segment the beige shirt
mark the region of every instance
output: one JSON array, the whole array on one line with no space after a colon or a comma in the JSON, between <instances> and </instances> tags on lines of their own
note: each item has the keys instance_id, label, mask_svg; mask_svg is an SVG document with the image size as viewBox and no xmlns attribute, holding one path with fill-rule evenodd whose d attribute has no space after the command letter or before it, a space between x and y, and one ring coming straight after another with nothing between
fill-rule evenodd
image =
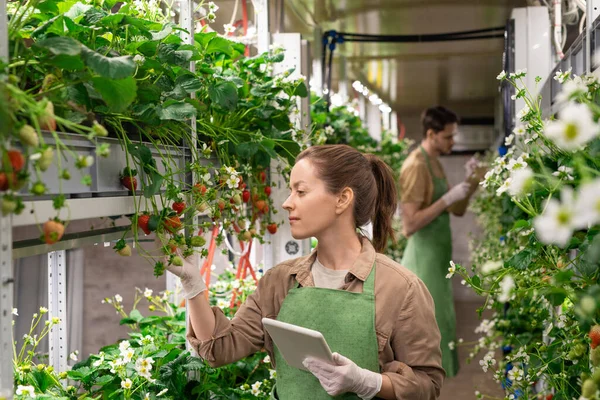
<instances>
[{"instance_id":1,"label":"beige shirt","mask_svg":"<svg viewBox=\"0 0 600 400\"><path fill-rule=\"evenodd\" d=\"M321 288L338 289L342 287L345 281L345 278L349 270L335 270L327 268L320 263L318 259L316 259L312 265L311 271L315 287Z\"/></svg>"},{"instance_id":2,"label":"beige shirt","mask_svg":"<svg viewBox=\"0 0 600 400\"><path fill-rule=\"evenodd\" d=\"M434 304L431 295L421 280L411 272L382 254L376 253L371 243L363 237L361 253L347 274L342 289L354 292L362 292L363 284L374 265L376 269L375 284L375 325L378 343L380 372L390 378L396 398L404 400L432 400L438 398L445 374L441 364L440 334L435 318ZM314 286L311 267L317 256L317 249L312 254L284 262L267 271L259 281L257 289L240 308L233 319L229 320L218 307L213 307L216 323L212 339L204 341L198 340L190 324L187 337L192 347L213 367L229 364L259 351L264 348L274 362L273 343L260 321L263 317L276 318L288 291L298 283L304 287Z\"/></svg>"},{"instance_id":3,"label":"beige shirt","mask_svg":"<svg viewBox=\"0 0 600 400\"><path fill-rule=\"evenodd\" d=\"M399 187L401 199L401 203L416 203L420 204L420 210L429 207L432 203L434 188L433 178L429 170L425 156L418 146L416 149L411 152L403 164L400 172ZM440 178L447 179L442 166L437 157L430 157L431 169L435 177ZM451 205L447 210L456 215L463 215L467 209L469 198L467 198Z\"/></svg>"}]
</instances>

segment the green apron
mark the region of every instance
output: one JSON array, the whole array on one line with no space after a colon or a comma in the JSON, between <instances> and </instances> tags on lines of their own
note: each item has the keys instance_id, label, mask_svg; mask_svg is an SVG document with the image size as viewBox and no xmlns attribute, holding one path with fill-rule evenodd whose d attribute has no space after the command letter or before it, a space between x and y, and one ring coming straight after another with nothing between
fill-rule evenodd
<instances>
[{"instance_id":1,"label":"green apron","mask_svg":"<svg viewBox=\"0 0 600 400\"><path fill-rule=\"evenodd\" d=\"M362 294L341 290L311 287L298 287L291 289L284 300L277 319L281 321L320 331L326 340L332 352L336 352L348 358L361 367L379 373L378 343L375 327L375 297L374 292L375 266L373 266L370 274L364 283ZM289 366L275 345L275 356L277 380L271 399L283 400L360 399L355 393L346 393L335 397L329 396L312 373Z\"/></svg>"},{"instance_id":2,"label":"green apron","mask_svg":"<svg viewBox=\"0 0 600 400\"><path fill-rule=\"evenodd\" d=\"M429 224L413 234L408 240L401 264L413 272L425 283L435 302L435 311L437 323L441 333L442 365L446 372L446 377L452 377L458 372L459 366L457 350L450 350L449 343L452 342L456 343L456 319L453 298L452 281L446 277L452 256L452 242L449 213L445 211ZM434 184L433 203L443 196L448 191L448 185L445 178L439 178L434 175L427 153L420 147L425 157Z\"/></svg>"}]
</instances>

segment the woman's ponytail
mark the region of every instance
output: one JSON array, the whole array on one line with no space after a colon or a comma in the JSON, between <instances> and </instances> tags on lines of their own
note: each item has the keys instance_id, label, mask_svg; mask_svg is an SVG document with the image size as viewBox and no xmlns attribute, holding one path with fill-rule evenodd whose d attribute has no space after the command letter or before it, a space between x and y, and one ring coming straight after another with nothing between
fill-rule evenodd
<instances>
[{"instance_id":1,"label":"woman's ponytail","mask_svg":"<svg viewBox=\"0 0 600 400\"><path fill-rule=\"evenodd\" d=\"M365 156L370 163L377 187L377 200L376 200L373 214L371 218L373 226L373 246L377 252L383 252L387 246L388 239L396 240L392 226L392 220L397 208L397 191L394 177L391 168L377 156L370 154L365 154Z\"/></svg>"}]
</instances>

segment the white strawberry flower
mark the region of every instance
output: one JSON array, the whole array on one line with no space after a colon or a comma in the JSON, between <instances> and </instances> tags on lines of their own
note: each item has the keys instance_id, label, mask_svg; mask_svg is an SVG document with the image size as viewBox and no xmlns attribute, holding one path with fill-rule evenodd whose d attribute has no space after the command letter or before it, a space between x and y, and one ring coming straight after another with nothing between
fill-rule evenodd
<instances>
[{"instance_id":1,"label":"white strawberry flower","mask_svg":"<svg viewBox=\"0 0 600 400\"><path fill-rule=\"evenodd\" d=\"M502 71L497 75L496 79L499 80L504 80L506 77L507 76L505 71L504 70Z\"/></svg>"},{"instance_id":2,"label":"white strawberry flower","mask_svg":"<svg viewBox=\"0 0 600 400\"><path fill-rule=\"evenodd\" d=\"M121 303L123 300L122 296L118 294L117 293L114 297L114 298L117 303Z\"/></svg>"},{"instance_id":3,"label":"white strawberry flower","mask_svg":"<svg viewBox=\"0 0 600 400\"><path fill-rule=\"evenodd\" d=\"M227 35L231 33L235 33L236 29L236 28L234 25L230 24L225 24L223 25L224 29L224 34Z\"/></svg>"},{"instance_id":4,"label":"white strawberry flower","mask_svg":"<svg viewBox=\"0 0 600 400\"><path fill-rule=\"evenodd\" d=\"M335 129L332 126L328 125L325 129L325 134L329 136L331 136L335 133Z\"/></svg>"},{"instance_id":5,"label":"white strawberry flower","mask_svg":"<svg viewBox=\"0 0 600 400\"><path fill-rule=\"evenodd\" d=\"M511 134L505 138L505 144L506 146L510 146L512 144L515 137L515 135L513 134Z\"/></svg>"},{"instance_id":6,"label":"white strawberry flower","mask_svg":"<svg viewBox=\"0 0 600 400\"><path fill-rule=\"evenodd\" d=\"M481 269L481 273L484 274L489 274L494 272L502 268L503 266L503 262L501 261L488 261L482 265Z\"/></svg>"},{"instance_id":7,"label":"white strawberry flower","mask_svg":"<svg viewBox=\"0 0 600 400\"><path fill-rule=\"evenodd\" d=\"M270 356L268 355L264 357L263 362L264 363L270 363L271 361Z\"/></svg>"},{"instance_id":8,"label":"white strawberry flower","mask_svg":"<svg viewBox=\"0 0 600 400\"><path fill-rule=\"evenodd\" d=\"M131 345L129 341L125 340L119 343L119 349L121 353L122 353L131 347Z\"/></svg>"},{"instance_id":9,"label":"white strawberry flower","mask_svg":"<svg viewBox=\"0 0 600 400\"><path fill-rule=\"evenodd\" d=\"M501 196L501 195L509 190L511 184L512 178L508 177L503 183L496 191L497 196Z\"/></svg>"},{"instance_id":10,"label":"white strawberry flower","mask_svg":"<svg viewBox=\"0 0 600 400\"><path fill-rule=\"evenodd\" d=\"M70 352L69 358L73 361L78 361L78 356L79 352L76 350L71 353Z\"/></svg>"},{"instance_id":11,"label":"white strawberry flower","mask_svg":"<svg viewBox=\"0 0 600 400\"><path fill-rule=\"evenodd\" d=\"M526 127L523 125L519 125L513 129L513 131L514 135L519 136L523 136L526 132Z\"/></svg>"},{"instance_id":12,"label":"white strawberry flower","mask_svg":"<svg viewBox=\"0 0 600 400\"><path fill-rule=\"evenodd\" d=\"M152 296L153 294L153 290L148 288L145 288L144 293L144 297L148 298Z\"/></svg>"},{"instance_id":13,"label":"white strawberry flower","mask_svg":"<svg viewBox=\"0 0 600 400\"><path fill-rule=\"evenodd\" d=\"M597 124L593 121L593 116L587 105L581 104L571 103L559 111L559 120L550 122L546 127L544 134L558 146L565 150L574 151L583 147L598 135L600 131Z\"/></svg>"},{"instance_id":14,"label":"white strawberry flower","mask_svg":"<svg viewBox=\"0 0 600 400\"><path fill-rule=\"evenodd\" d=\"M523 155L522 155L516 159L511 159L508 164L508 169L512 171L514 171L525 168L528 165Z\"/></svg>"},{"instance_id":15,"label":"white strawberry flower","mask_svg":"<svg viewBox=\"0 0 600 400\"><path fill-rule=\"evenodd\" d=\"M134 355L135 355L135 351L131 348L121 353L121 357L123 358L123 363L125 364L131 361L132 360Z\"/></svg>"},{"instance_id":16,"label":"white strawberry flower","mask_svg":"<svg viewBox=\"0 0 600 400\"><path fill-rule=\"evenodd\" d=\"M575 98L583 96L588 93L588 88L585 82L581 78L577 77L575 79L564 82L560 93L556 97L556 101L559 103L565 103Z\"/></svg>"},{"instance_id":17,"label":"white strawberry flower","mask_svg":"<svg viewBox=\"0 0 600 400\"><path fill-rule=\"evenodd\" d=\"M517 115L518 120L523 120L523 118L529 114L531 110L530 110L529 106L525 105L517 114L516 117Z\"/></svg>"},{"instance_id":18,"label":"white strawberry flower","mask_svg":"<svg viewBox=\"0 0 600 400\"><path fill-rule=\"evenodd\" d=\"M22 385L18 385L17 389L15 393L16 395L25 397L26 396L31 397L29 398L34 398L36 397L35 392L35 388L32 386L28 385L26 386Z\"/></svg>"},{"instance_id":19,"label":"white strawberry flower","mask_svg":"<svg viewBox=\"0 0 600 400\"><path fill-rule=\"evenodd\" d=\"M219 9L219 8L215 3L211 1L208 5L209 11L211 13L216 13Z\"/></svg>"},{"instance_id":20,"label":"white strawberry flower","mask_svg":"<svg viewBox=\"0 0 600 400\"><path fill-rule=\"evenodd\" d=\"M563 72L562 70L558 70L555 74L554 78L552 78L562 84L563 83L570 77L572 70L571 66L567 71Z\"/></svg>"},{"instance_id":21,"label":"white strawberry flower","mask_svg":"<svg viewBox=\"0 0 600 400\"><path fill-rule=\"evenodd\" d=\"M12 315L16 316L20 315L18 314L18 310L17 308L13 308L12 311Z\"/></svg>"},{"instance_id":22,"label":"white strawberry flower","mask_svg":"<svg viewBox=\"0 0 600 400\"><path fill-rule=\"evenodd\" d=\"M510 299L510 295L512 291L515 287L514 279L509 275L508 275L503 278L499 285L501 291L499 296L498 297L498 301L504 303L504 302L508 302Z\"/></svg>"},{"instance_id":23,"label":"white strawberry flower","mask_svg":"<svg viewBox=\"0 0 600 400\"><path fill-rule=\"evenodd\" d=\"M159 397L167 393L168 389L164 389L160 391L157 395L157 397Z\"/></svg>"},{"instance_id":24,"label":"white strawberry flower","mask_svg":"<svg viewBox=\"0 0 600 400\"><path fill-rule=\"evenodd\" d=\"M131 389L132 385L132 383L131 379L127 378L125 380L121 382L121 387L124 389Z\"/></svg>"},{"instance_id":25,"label":"white strawberry flower","mask_svg":"<svg viewBox=\"0 0 600 400\"><path fill-rule=\"evenodd\" d=\"M545 204L543 213L535 218L533 223L537 237L542 242L548 244L554 244L563 247L568 243L576 226L576 222L575 202L573 198L573 189L566 187L561 190L561 202L553 198L548 199Z\"/></svg>"},{"instance_id":26,"label":"white strawberry flower","mask_svg":"<svg viewBox=\"0 0 600 400\"><path fill-rule=\"evenodd\" d=\"M520 196L529 192L534 183L535 183L533 171L528 167L524 167L513 171L511 175L510 180L508 191L513 196Z\"/></svg>"},{"instance_id":27,"label":"white strawberry flower","mask_svg":"<svg viewBox=\"0 0 600 400\"><path fill-rule=\"evenodd\" d=\"M226 300L222 299L218 299L217 302L217 307L221 308L219 309L224 309L229 306L228 302Z\"/></svg>"},{"instance_id":28,"label":"white strawberry flower","mask_svg":"<svg viewBox=\"0 0 600 400\"><path fill-rule=\"evenodd\" d=\"M446 275L446 279L450 279L455 274L456 270L456 266L454 262L452 261L450 261L450 266L448 269L448 274Z\"/></svg>"},{"instance_id":29,"label":"white strawberry flower","mask_svg":"<svg viewBox=\"0 0 600 400\"><path fill-rule=\"evenodd\" d=\"M574 179L575 178L571 175L573 172L573 168L568 167L563 165L559 167L557 171L553 172L553 174L552 175L557 177L562 180L569 181L573 181Z\"/></svg>"},{"instance_id":30,"label":"white strawberry flower","mask_svg":"<svg viewBox=\"0 0 600 400\"><path fill-rule=\"evenodd\" d=\"M575 207L577 211L575 224L579 228L587 228L600 222L600 177L595 180L584 184L580 187Z\"/></svg>"},{"instance_id":31,"label":"white strawberry flower","mask_svg":"<svg viewBox=\"0 0 600 400\"><path fill-rule=\"evenodd\" d=\"M92 366L96 368L100 366L101 366L104 361L104 353L101 353L100 356L100 358L92 363Z\"/></svg>"}]
</instances>

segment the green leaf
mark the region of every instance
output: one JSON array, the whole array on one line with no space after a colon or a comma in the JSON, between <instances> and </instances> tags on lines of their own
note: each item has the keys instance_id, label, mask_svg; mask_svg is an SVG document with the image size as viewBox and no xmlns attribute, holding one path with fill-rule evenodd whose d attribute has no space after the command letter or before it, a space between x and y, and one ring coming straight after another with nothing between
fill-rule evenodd
<instances>
[{"instance_id":1,"label":"green leaf","mask_svg":"<svg viewBox=\"0 0 600 400\"><path fill-rule=\"evenodd\" d=\"M242 158L249 159L253 157L259 149L259 147L257 143L248 142L245 142L238 144L235 149L237 155L241 157Z\"/></svg>"},{"instance_id":2,"label":"green leaf","mask_svg":"<svg viewBox=\"0 0 600 400\"><path fill-rule=\"evenodd\" d=\"M149 219L148 225L148 229L151 231L156 231L158 227L160 222L160 218L156 215L151 215ZM140 321L140 324L145 323L146 320L152 317L147 317Z\"/></svg>"},{"instance_id":3,"label":"green leaf","mask_svg":"<svg viewBox=\"0 0 600 400\"><path fill-rule=\"evenodd\" d=\"M152 36L152 40L157 41L159 41L166 38L173 30L173 26L170 24L166 24L161 31L157 32L150 32Z\"/></svg>"},{"instance_id":4,"label":"green leaf","mask_svg":"<svg viewBox=\"0 0 600 400\"><path fill-rule=\"evenodd\" d=\"M47 1L42 1L35 6L37 9L43 13L59 14L59 10L55 0L45 0Z\"/></svg>"},{"instance_id":5,"label":"green leaf","mask_svg":"<svg viewBox=\"0 0 600 400\"><path fill-rule=\"evenodd\" d=\"M66 12L63 14L67 17L73 20L75 20L78 18L83 17L86 12L92 7L91 5L87 5L80 2L77 2Z\"/></svg>"},{"instance_id":6,"label":"green leaf","mask_svg":"<svg viewBox=\"0 0 600 400\"><path fill-rule=\"evenodd\" d=\"M75 56L81 54L83 47L80 42L72 38L68 37L56 36L58 37L54 37L48 38L36 43L37 46L41 47L46 49L55 55L66 55Z\"/></svg>"},{"instance_id":7,"label":"green leaf","mask_svg":"<svg viewBox=\"0 0 600 400\"><path fill-rule=\"evenodd\" d=\"M162 185L163 179L162 175L159 174L155 172L151 176L151 183L148 185L144 187L144 192L143 190L144 197L148 198L152 198L155 195L159 193Z\"/></svg>"},{"instance_id":8,"label":"green leaf","mask_svg":"<svg viewBox=\"0 0 600 400\"><path fill-rule=\"evenodd\" d=\"M574 274L575 273L571 270L561 270L561 271L554 275L554 278L557 283L566 283L570 281Z\"/></svg>"},{"instance_id":9,"label":"green leaf","mask_svg":"<svg viewBox=\"0 0 600 400\"><path fill-rule=\"evenodd\" d=\"M537 250L530 248L526 248L509 259L506 263L508 266L513 267L520 270L523 270L529 267L529 266L537 255Z\"/></svg>"},{"instance_id":10,"label":"green leaf","mask_svg":"<svg viewBox=\"0 0 600 400\"><path fill-rule=\"evenodd\" d=\"M75 56L62 54L52 57L49 61L50 63L58 68L70 71L75 71L84 70L85 66L80 56Z\"/></svg>"},{"instance_id":11,"label":"green leaf","mask_svg":"<svg viewBox=\"0 0 600 400\"><path fill-rule=\"evenodd\" d=\"M194 93L202 88L202 84L196 76L192 74L185 74L178 77L175 82L176 86L180 86L188 93Z\"/></svg>"},{"instance_id":12,"label":"green leaf","mask_svg":"<svg viewBox=\"0 0 600 400\"><path fill-rule=\"evenodd\" d=\"M170 120L183 121L196 116L197 111L196 111L195 107L190 104L184 103L176 103L168 106L164 108L161 107L157 107L157 114L161 120Z\"/></svg>"},{"instance_id":13,"label":"green leaf","mask_svg":"<svg viewBox=\"0 0 600 400\"><path fill-rule=\"evenodd\" d=\"M545 296L550 303L555 307L561 305L564 301L567 295L566 291L564 289L560 288L552 288L547 292Z\"/></svg>"},{"instance_id":14,"label":"green leaf","mask_svg":"<svg viewBox=\"0 0 600 400\"><path fill-rule=\"evenodd\" d=\"M299 83L294 90L293 95L296 95L304 98L308 96L308 90L305 83L303 81Z\"/></svg>"},{"instance_id":15,"label":"green leaf","mask_svg":"<svg viewBox=\"0 0 600 400\"><path fill-rule=\"evenodd\" d=\"M115 376L111 375L106 375L99 377L94 383L95 385L104 386L112 382L115 378Z\"/></svg>"},{"instance_id":16,"label":"green leaf","mask_svg":"<svg viewBox=\"0 0 600 400\"><path fill-rule=\"evenodd\" d=\"M107 16L107 13L103 10L95 8L89 8L84 14L83 18L80 22L84 25L95 25L105 17Z\"/></svg>"},{"instance_id":17,"label":"green leaf","mask_svg":"<svg viewBox=\"0 0 600 400\"><path fill-rule=\"evenodd\" d=\"M130 312L129 317L133 319L137 322L141 321L143 318L142 314L136 309L135 309Z\"/></svg>"},{"instance_id":18,"label":"green leaf","mask_svg":"<svg viewBox=\"0 0 600 400\"><path fill-rule=\"evenodd\" d=\"M122 318L119 323L121 325L130 325L135 324L138 322L134 319L130 318Z\"/></svg>"},{"instance_id":19,"label":"green leaf","mask_svg":"<svg viewBox=\"0 0 600 400\"><path fill-rule=\"evenodd\" d=\"M285 142L276 142L280 149L277 149L278 153L287 159L290 165L294 165L296 156L300 153L300 147L298 143L294 141L287 141Z\"/></svg>"},{"instance_id":20,"label":"green leaf","mask_svg":"<svg viewBox=\"0 0 600 400\"><path fill-rule=\"evenodd\" d=\"M136 98L136 81L133 77L117 80L108 79L103 77L95 77L91 79L95 89L102 97L111 110L118 112L124 111Z\"/></svg>"},{"instance_id":21,"label":"green leaf","mask_svg":"<svg viewBox=\"0 0 600 400\"><path fill-rule=\"evenodd\" d=\"M159 42L153 41L149 41L143 43L137 47L137 49L142 55L147 56L152 56L156 55L159 44Z\"/></svg>"},{"instance_id":22,"label":"green leaf","mask_svg":"<svg viewBox=\"0 0 600 400\"><path fill-rule=\"evenodd\" d=\"M127 149L130 155L137 159L143 168L145 164L152 164L154 160L152 156L152 152L147 146L139 144L128 144Z\"/></svg>"},{"instance_id":23,"label":"green leaf","mask_svg":"<svg viewBox=\"0 0 600 400\"><path fill-rule=\"evenodd\" d=\"M106 78L117 79L121 79L132 76L135 73L136 65L133 60L133 57L129 56L116 57L110 58L102 55L83 46L82 52L85 63L95 72L101 76Z\"/></svg>"},{"instance_id":24,"label":"green leaf","mask_svg":"<svg viewBox=\"0 0 600 400\"><path fill-rule=\"evenodd\" d=\"M206 48L209 43L213 38L217 36L217 32L200 32L202 33L198 33L194 34L194 40L199 43L202 47L202 48Z\"/></svg>"},{"instance_id":25,"label":"green leaf","mask_svg":"<svg viewBox=\"0 0 600 400\"><path fill-rule=\"evenodd\" d=\"M219 83L210 85L208 90L210 98L212 102L229 111L233 111L237 107L238 98L237 87L231 82L219 82Z\"/></svg>"},{"instance_id":26,"label":"green leaf","mask_svg":"<svg viewBox=\"0 0 600 400\"><path fill-rule=\"evenodd\" d=\"M232 42L228 40L221 37L215 37L210 40L206 49L206 54L223 53L227 55L227 56L231 57L233 53Z\"/></svg>"},{"instance_id":27,"label":"green leaf","mask_svg":"<svg viewBox=\"0 0 600 400\"><path fill-rule=\"evenodd\" d=\"M514 222L513 229L529 228L530 224L530 222L526 220L521 219Z\"/></svg>"}]
</instances>

